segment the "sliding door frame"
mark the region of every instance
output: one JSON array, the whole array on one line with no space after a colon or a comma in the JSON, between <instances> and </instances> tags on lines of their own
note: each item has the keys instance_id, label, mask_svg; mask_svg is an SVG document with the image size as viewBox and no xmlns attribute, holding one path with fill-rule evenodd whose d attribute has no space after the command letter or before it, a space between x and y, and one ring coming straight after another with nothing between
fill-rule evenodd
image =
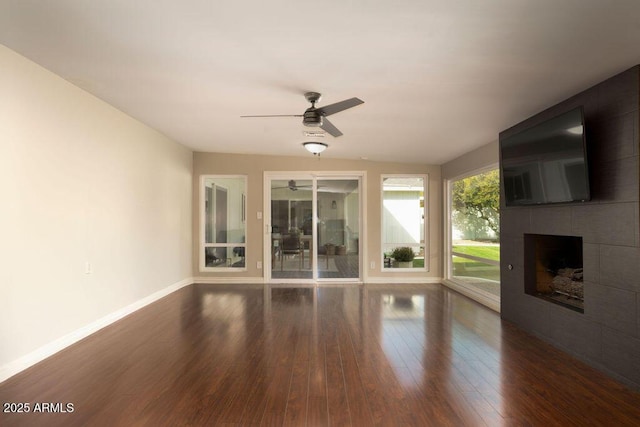
<instances>
[{"instance_id":1,"label":"sliding door frame","mask_svg":"<svg viewBox=\"0 0 640 427\"><path fill-rule=\"evenodd\" d=\"M264 197L263 204L263 270L265 283L273 284L277 283L316 284L345 283L354 283L361 284L366 281L366 269L363 264L367 257L367 237L365 232L367 228L366 193L366 171L264 171L263 176L263 193ZM313 184L312 207L313 215L312 230L314 238L312 239L313 247L309 249L314 251L312 270L312 279L273 279L271 269L271 228L272 224L271 211L271 183L273 179L287 180L291 179L298 180L311 180ZM323 179L357 179L359 183L359 209L360 217L358 234L359 278L318 278L318 240L317 231L318 227L317 182Z\"/></svg>"}]
</instances>

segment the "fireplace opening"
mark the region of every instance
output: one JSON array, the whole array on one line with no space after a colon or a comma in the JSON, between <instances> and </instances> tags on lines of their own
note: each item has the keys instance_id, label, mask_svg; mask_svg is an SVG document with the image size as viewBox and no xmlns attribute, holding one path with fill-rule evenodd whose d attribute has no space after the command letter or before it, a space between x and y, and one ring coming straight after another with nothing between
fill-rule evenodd
<instances>
[{"instance_id":1,"label":"fireplace opening","mask_svg":"<svg viewBox=\"0 0 640 427\"><path fill-rule=\"evenodd\" d=\"M582 237L549 235L524 234L525 250L525 293L529 294L583 313L584 307L583 260Z\"/></svg>"}]
</instances>

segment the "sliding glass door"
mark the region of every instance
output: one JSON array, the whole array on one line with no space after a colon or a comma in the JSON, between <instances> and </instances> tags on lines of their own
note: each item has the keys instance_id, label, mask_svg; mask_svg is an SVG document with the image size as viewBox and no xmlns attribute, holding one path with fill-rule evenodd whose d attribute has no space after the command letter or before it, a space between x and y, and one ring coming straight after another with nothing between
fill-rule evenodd
<instances>
[{"instance_id":1,"label":"sliding glass door","mask_svg":"<svg viewBox=\"0 0 640 427\"><path fill-rule=\"evenodd\" d=\"M313 279L312 258L314 244L313 223L313 179L271 179L270 184L270 219L271 237L270 256L271 278L276 279Z\"/></svg>"},{"instance_id":2,"label":"sliding glass door","mask_svg":"<svg viewBox=\"0 0 640 427\"><path fill-rule=\"evenodd\" d=\"M331 176L299 174L278 174L266 175L268 195L267 232L265 250L268 272L268 279L273 282L313 282L317 280L359 280L361 268L359 235L361 225L360 176Z\"/></svg>"},{"instance_id":3,"label":"sliding glass door","mask_svg":"<svg viewBox=\"0 0 640 427\"><path fill-rule=\"evenodd\" d=\"M318 213L318 257L318 277L324 279L356 279L360 277L360 258L359 241L360 219L360 195L358 179L318 179L317 201Z\"/></svg>"}]
</instances>

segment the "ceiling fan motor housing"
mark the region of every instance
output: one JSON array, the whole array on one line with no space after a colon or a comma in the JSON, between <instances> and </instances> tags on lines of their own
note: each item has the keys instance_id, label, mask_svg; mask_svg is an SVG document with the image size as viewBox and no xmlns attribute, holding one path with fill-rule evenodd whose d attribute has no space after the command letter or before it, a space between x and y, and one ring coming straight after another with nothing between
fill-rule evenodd
<instances>
[{"instance_id":1,"label":"ceiling fan motor housing","mask_svg":"<svg viewBox=\"0 0 640 427\"><path fill-rule=\"evenodd\" d=\"M317 112L315 108L311 107L304 112L303 119L303 125L310 127L317 127L322 126L323 122L323 118L321 114Z\"/></svg>"}]
</instances>

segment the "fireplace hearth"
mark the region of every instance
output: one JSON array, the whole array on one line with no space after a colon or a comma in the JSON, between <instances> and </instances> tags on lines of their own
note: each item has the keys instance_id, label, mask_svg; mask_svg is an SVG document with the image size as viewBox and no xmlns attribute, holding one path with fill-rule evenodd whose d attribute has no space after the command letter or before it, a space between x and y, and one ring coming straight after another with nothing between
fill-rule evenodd
<instances>
[{"instance_id":1,"label":"fireplace hearth","mask_svg":"<svg viewBox=\"0 0 640 427\"><path fill-rule=\"evenodd\" d=\"M582 237L568 236L524 234L525 248L525 293L580 312L584 312L584 294Z\"/></svg>"}]
</instances>

